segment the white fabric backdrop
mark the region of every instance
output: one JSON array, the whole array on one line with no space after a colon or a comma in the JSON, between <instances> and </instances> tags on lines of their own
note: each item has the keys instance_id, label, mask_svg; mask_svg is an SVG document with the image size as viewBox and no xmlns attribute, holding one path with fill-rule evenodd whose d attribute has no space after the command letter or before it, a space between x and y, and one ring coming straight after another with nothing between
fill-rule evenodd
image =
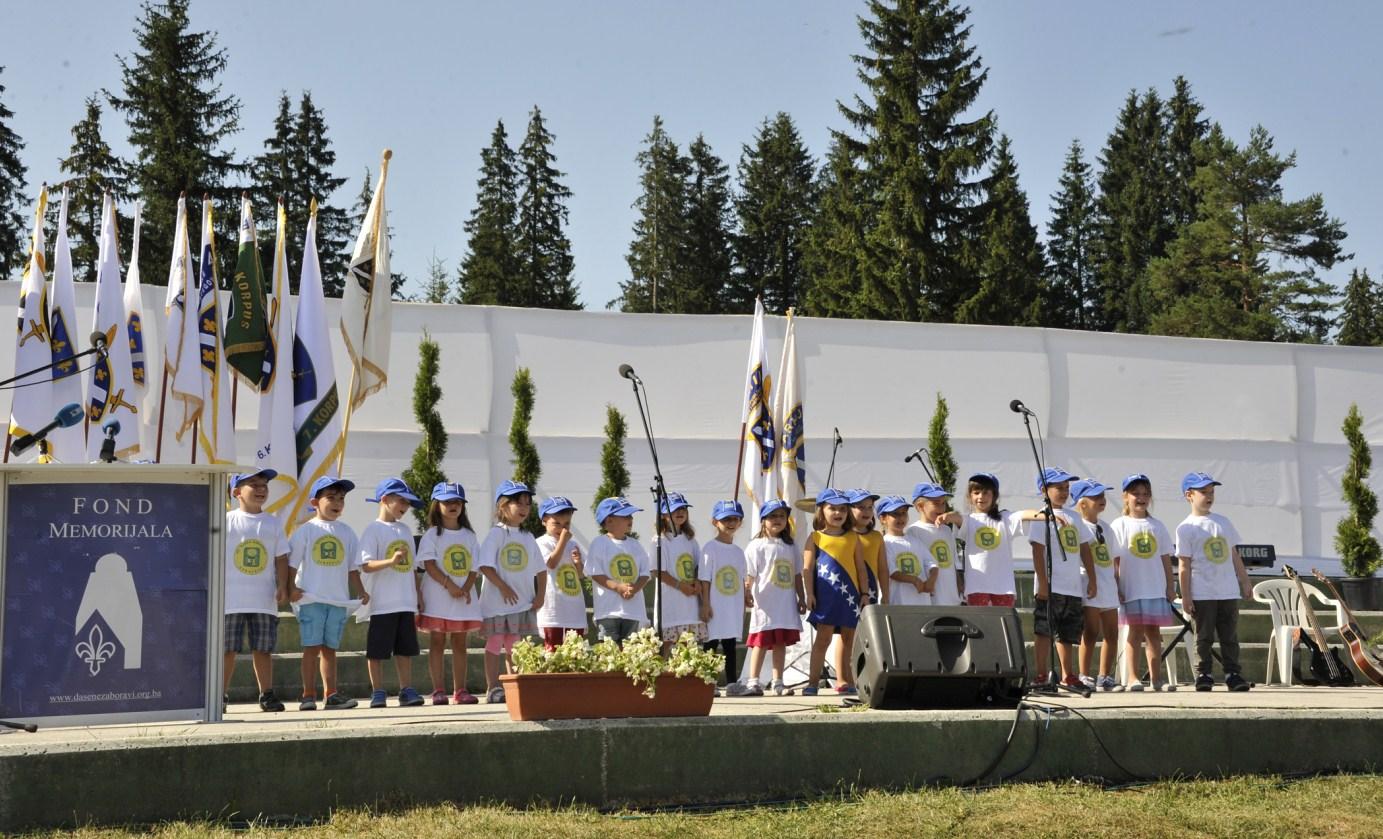
<instances>
[{"instance_id":1,"label":"white fabric backdrop","mask_svg":"<svg viewBox=\"0 0 1383 839\"><path fill-rule=\"evenodd\" d=\"M1048 463L1113 484L1126 473L1144 471L1154 479L1154 513L1172 527L1187 513L1178 493L1180 475L1201 468L1224 482L1216 509L1233 519L1247 541L1275 544L1280 558L1334 570L1333 527L1344 509L1338 485L1348 455L1339 426L1351 401L1359 402L1369 440L1383 439L1383 350L1123 336L1055 330L801 319L798 324L799 352L804 371L809 493L821 487L827 473L832 427L844 437L834 483L905 495L923 473L902 458L923 442L938 390L949 400L951 438L962 472L993 471L1001 477L1006 507L1035 505L1034 472L1021 420L1007 408L1010 399L1021 399L1042 417ZM631 363L648 386L659 453L669 488L686 493L695 506L693 523L707 534L711 503L733 491L743 373L752 320L747 316L661 316L396 303L389 389L366 402L353 419L347 449L346 474L365 488L403 469L419 439L410 405L418 340L425 329L443 348L441 412L451 437L443 470L468 488L473 523L487 521L491 486L509 475L510 383L516 367L530 367L538 391L531 432L543 462L539 494L568 494L582 509L575 520L583 540L596 534L589 512L598 474L606 403L623 411L631 429L626 449L635 503L649 507L652 472L630 385L616 373L620 363ZM151 392L145 412L147 451L152 452L161 356L164 288L144 289ZM253 451L256 399L242 390L239 398L237 448L243 456ZM94 286L78 283L79 335L89 331ZM766 323L768 356L776 366L785 320L771 316ZM347 521L360 527L374 516L362 492L348 506ZM186 462L187 446L173 442L171 428L164 433L164 462ZM337 381L344 392L349 374L344 348L333 328ZM0 306L17 306L19 282L0 283ZM0 341L0 371L13 370L13 337ZM8 414L10 392L0 392L0 410Z\"/></svg>"}]
</instances>

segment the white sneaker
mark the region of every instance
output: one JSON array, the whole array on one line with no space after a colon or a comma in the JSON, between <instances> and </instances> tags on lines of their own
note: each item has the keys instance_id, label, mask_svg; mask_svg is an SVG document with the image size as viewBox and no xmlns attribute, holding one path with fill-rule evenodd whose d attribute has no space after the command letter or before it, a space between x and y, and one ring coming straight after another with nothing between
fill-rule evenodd
<instances>
[{"instance_id":1,"label":"white sneaker","mask_svg":"<svg viewBox=\"0 0 1383 839\"><path fill-rule=\"evenodd\" d=\"M774 680L771 684L771 689L776 696L793 695L794 691L786 688L782 680Z\"/></svg>"},{"instance_id":2,"label":"white sneaker","mask_svg":"<svg viewBox=\"0 0 1383 839\"><path fill-rule=\"evenodd\" d=\"M1080 681L1087 689L1094 690L1096 687L1096 680L1088 675L1082 674L1078 676Z\"/></svg>"},{"instance_id":3,"label":"white sneaker","mask_svg":"<svg viewBox=\"0 0 1383 839\"><path fill-rule=\"evenodd\" d=\"M1165 679L1154 681L1153 690L1159 692L1176 692L1176 685L1170 683Z\"/></svg>"},{"instance_id":4,"label":"white sneaker","mask_svg":"<svg viewBox=\"0 0 1383 839\"><path fill-rule=\"evenodd\" d=\"M1127 686L1127 690L1130 692L1143 692L1145 689L1145 685L1140 681L1136 681Z\"/></svg>"}]
</instances>

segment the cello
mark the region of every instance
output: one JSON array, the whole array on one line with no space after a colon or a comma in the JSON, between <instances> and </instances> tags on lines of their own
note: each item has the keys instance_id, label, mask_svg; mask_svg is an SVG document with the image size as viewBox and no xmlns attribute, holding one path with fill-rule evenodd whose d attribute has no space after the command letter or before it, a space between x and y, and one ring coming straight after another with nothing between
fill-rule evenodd
<instances>
[{"instance_id":1,"label":"cello","mask_svg":"<svg viewBox=\"0 0 1383 839\"><path fill-rule=\"evenodd\" d=\"M1355 619L1353 614L1345 600L1332 581L1318 570L1313 568L1313 573L1317 579L1325 585L1340 605L1346 618L1338 632L1348 645L1351 657L1359 671L1377 685L1383 686L1383 661L1368 648L1365 634Z\"/></svg>"}]
</instances>

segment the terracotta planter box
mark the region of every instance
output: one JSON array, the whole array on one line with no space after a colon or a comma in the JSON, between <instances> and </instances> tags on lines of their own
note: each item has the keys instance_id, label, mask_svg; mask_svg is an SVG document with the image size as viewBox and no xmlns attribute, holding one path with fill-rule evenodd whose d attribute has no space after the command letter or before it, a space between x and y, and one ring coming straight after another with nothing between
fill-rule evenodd
<instances>
[{"instance_id":1,"label":"terracotta planter box","mask_svg":"<svg viewBox=\"0 0 1383 839\"><path fill-rule=\"evenodd\" d=\"M708 716L713 701L713 685L692 677L678 677L665 674L658 678L656 696L650 700L624 673L577 673L573 674L545 674L503 675L499 678L505 691L507 710L514 721L569 719Z\"/></svg>"}]
</instances>

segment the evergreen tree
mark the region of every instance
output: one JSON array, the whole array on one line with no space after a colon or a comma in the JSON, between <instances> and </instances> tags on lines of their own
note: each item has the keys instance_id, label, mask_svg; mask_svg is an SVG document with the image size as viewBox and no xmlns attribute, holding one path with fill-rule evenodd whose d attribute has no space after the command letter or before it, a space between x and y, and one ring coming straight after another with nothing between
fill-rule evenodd
<instances>
[{"instance_id":1,"label":"evergreen tree","mask_svg":"<svg viewBox=\"0 0 1383 839\"><path fill-rule=\"evenodd\" d=\"M428 277L416 302L439 304L451 302L451 290L450 277L443 260L438 259L434 254L429 263L429 270Z\"/></svg>"},{"instance_id":2,"label":"evergreen tree","mask_svg":"<svg viewBox=\"0 0 1383 839\"><path fill-rule=\"evenodd\" d=\"M329 200L345 182L347 178L332 175L337 158L327 134L325 115L315 106L309 91L304 91L300 97L294 137L294 156L293 165L296 181L285 193L286 213L290 231L290 266L300 265L302 234L309 220L313 198L317 200L318 246L323 276L344 277L348 266L351 231L351 221L346 209ZM290 269L290 279L293 292L297 291L299 277Z\"/></svg>"},{"instance_id":3,"label":"evergreen tree","mask_svg":"<svg viewBox=\"0 0 1383 839\"><path fill-rule=\"evenodd\" d=\"M765 120L755 136L753 145L744 146L738 169L739 187L735 203L739 232L733 239L735 269L724 293L726 312L752 314L755 297L762 297L767 311L778 312L804 307L807 287L806 258L807 240L817 204L817 185L815 165L790 116L780 111L772 121Z\"/></svg>"},{"instance_id":4,"label":"evergreen tree","mask_svg":"<svg viewBox=\"0 0 1383 839\"><path fill-rule=\"evenodd\" d=\"M1383 550L1372 533L1374 521L1379 511L1378 498L1367 484L1372 462L1370 447L1362 431L1362 417L1356 404L1352 404L1343 425L1344 437L1350 448L1350 459L1342 480L1342 492L1349 506L1349 515L1338 523L1334 546L1339 553L1344 570L1352 577L1368 577L1383 564Z\"/></svg>"},{"instance_id":5,"label":"evergreen tree","mask_svg":"<svg viewBox=\"0 0 1383 839\"><path fill-rule=\"evenodd\" d=\"M420 441L413 454L409 467L405 469L402 478L415 493L426 500L433 486L447 479L441 467L448 447L448 438L442 418L437 409L442 393L438 381L440 369L440 348L425 329L419 344L419 366L413 389L413 411L422 433ZM424 532L427 525L427 507L412 510L418 524L418 533Z\"/></svg>"},{"instance_id":6,"label":"evergreen tree","mask_svg":"<svg viewBox=\"0 0 1383 839\"><path fill-rule=\"evenodd\" d=\"M504 126L501 120L492 133L490 146L481 153L481 174L478 180L476 204L463 227L468 237L467 251L458 271L458 302L479 305L521 305L515 297L519 267L517 247L517 206L518 184L517 163L513 150L509 147Z\"/></svg>"},{"instance_id":7,"label":"evergreen tree","mask_svg":"<svg viewBox=\"0 0 1383 839\"><path fill-rule=\"evenodd\" d=\"M28 255L26 222L21 210L29 204L24 192L27 171L19 156L24 144L11 127L14 114L0 98L0 281L7 279L25 260ZM0 97L4 94L6 87L0 83ZM0 65L0 74L5 68Z\"/></svg>"},{"instance_id":8,"label":"evergreen tree","mask_svg":"<svg viewBox=\"0 0 1383 839\"><path fill-rule=\"evenodd\" d=\"M1205 137L1209 128L1209 121L1201 118L1203 108L1190 92L1190 83L1179 75L1174 81L1173 95L1166 102L1166 131L1168 179L1167 190L1169 219L1173 229L1178 229L1196 220L1196 196L1192 183L1196 170L1195 145Z\"/></svg>"},{"instance_id":9,"label":"evergreen tree","mask_svg":"<svg viewBox=\"0 0 1383 839\"><path fill-rule=\"evenodd\" d=\"M127 164L131 188L144 200L141 258L143 281L158 284L166 282L167 271L160 269L169 264L177 200L182 192L191 197L209 194L218 207L233 207L238 191L232 182L241 170L232 151L221 146L238 129L240 103L233 95L224 95L217 78L227 65L226 50L218 48L215 32L190 32L189 0L145 1L135 33L138 46L133 54L119 59L122 70L122 95L108 94L112 105L124 115L129 128L129 140L135 159ZM222 241L234 241L238 212L218 212ZM231 277L236 248L221 247L221 278Z\"/></svg>"},{"instance_id":10,"label":"evergreen tree","mask_svg":"<svg viewBox=\"0 0 1383 839\"><path fill-rule=\"evenodd\" d=\"M550 149L554 138L545 126L539 109L535 106L531 113L526 134L517 154L522 186L517 203L516 251L518 256L518 272L515 283L520 305L535 307L574 310L583 308L578 299L578 288L572 277L574 266L570 243L564 230L568 220L567 202L572 193L560 180L564 174L554 167L555 158Z\"/></svg>"},{"instance_id":11,"label":"evergreen tree","mask_svg":"<svg viewBox=\"0 0 1383 839\"><path fill-rule=\"evenodd\" d=\"M955 317L956 322L1033 326L1042 323L1044 296L1043 279L1045 264L1036 229L1031 222L1028 201L1018 182L1017 167L1008 137L1001 136L997 146L991 175L986 184L986 202L987 214L981 235L977 290L957 307Z\"/></svg>"},{"instance_id":12,"label":"evergreen tree","mask_svg":"<svg viewBox=\"0 0 1383 839\"><path fill-rule=\"evenodd\" d=\"M347 220L348 227L352 232L351 236L346 242L343 264L348 265L356 236L361 228L368 211L373 195L373 189L370 170L366 167L361 190ZM344 268L341 272L330 278L323 274L324 295L340 297L344 289L345 273ZM406 276L396 271L391 271L391 297L395 300L407 300L402 290L407 281ZM392 232L390 237L391 245L390 253L392 258ZM392 226L388 224L387 229L392 231ZM389 212L386 206L386 217Z\"/></svg>"},{"instance_id":13,"label":"evergreen tree","mask_svg":"<svg viewBox=\"0 0 1383 839\"><path fill-rule=\"evenodd\" d=\"M733 227L728 168L705 141L701 134L688 147L690 171L687 187L687 212L684 248L686 294L674 311L685 313L718 313L726 311L724 289L731 276L733 264L731 245Z\"/></svg>"},{"instance_id":14,"label":"evergreen tree","mask_svg":"<svg viewBox=\"0 0 1383 839\"><path fill-rule=\"evenodd\" d=\"M951 444L947 427L949 415L949 408L942 394L938 392L936 398L936 407L929 426L928 443L928 451L937 482L941 486L951 495L955 494L958 469Z\"/></svg>"},{"instance_id":15,"label":"evergreen tree","mask_svg":"<svg viewBox=\"0 0 1383 839\"><path fill-rule=\"evenodd\" d=\"M1280 157L1273 149L1273 139L1261 126L1253 128L1246 146L1238 148L1216 124L1197 148L1198 169L1193 184L1198 200L1198 219L1183 229L1166 256L1149 265L1149 287L1162 308L1152 322L1152 331L1162 334L1254 340L1323 341L1328 330L1331 288L1314 273L1350 256L1340 248L1346 235L1340 222L1328 216L1319 193L1291 203L1283 198L1282 178L1295 164L1295 154Z\"/></svg>"},{"instance_id":16,"label":"evergreen tree","mask_svg":"<svg viewBox=\"0 0 1383 839\"><path fill-rule=\"evenodd\" d=\"M283 196L286 218L288 214L288 195L298 180L294 169L295 147L295 124L291 100L286 92L281 92L273 125L273 134L264 141L264 152L250 161L250 173L254 188L251 194L257 223L275 219L278 198ZM301 265L301 235L296 243L292 241L295 237L290 235L286 250L289 266ZM330 252L319 244L319 251L325 255ZM324 282L328 274L324 269L323 276Z\"/></svg>"},{"instance_id":17,"label":"evergreen tree","mask_svg":"<svg viewBox=\"0 0 1383 839\"><path fill-rule=\"evenodd\" d=\"M838 106L860 138L853 140L869 176L866 192L878 205L866 235L864 284L859 290L865 301L856 307L861 314L909 320L948 320L971 286L967 253L984 228L983 188L977 173L988 162L994 125L993 112L972 113L987 72L969 41L968 11L945 0L911 0L902 3L868 0L868 15L858 18L866 52L854 57L867 98L857 96L852 106Z\"/></svg>"},{"instance_id":18,"label":"evergreen tree","mask_svg":"<svg viewBox=\"0 0 1383 839\"><path fill-rule=\"evenodd\" d=\"M1052 196L1052 208L1047 230L1047 252L1049 263L1049 301L1045 321L1050 326L1092 330L1098 321L1099 302L1095 297L1094 249L1096 234L1095 200L1090 166L1084 161L1084 153L1080 142L1073 139L1066 158L1057 193Z\"/></svg>"},{"instance_id":19,"label":"evergreen tree","mask_svg":"<svg viewBox=\"0 0 1383 839\"><path fill-rule=\"evenodd\" d=\"M592 506L592 510L605 498L623 496L628 490L630 483L630 477L626 464L624 447L627 436L627 423L621 412L612 405L607 404L607 421L604 428L605 438L601 451L601 467L602 481L596 491Z\"/></svg>"},{"instance_id":20,"label":"evergreen tree","mask_svg":"<svg viewBox=\"0 0 1383 839\"><path fill-rule=\"evenodd\" d=\"M72 128L73 143L68 156L60 162L61 169L68 177L62 185L70 189L69 207L71 230L75 243L72 254L76 280L95 282L99 249L103 194L109 189L118 200L124 193L123 181L119 174L119 162L103 139L100 125L102 110L97 97L87 97L85 117Z\"/></svg>"},{"instance_id":21,"label":"evergreen tree","mask_svg":"<svg viewBox=\"0 0 1383 839\"><path fill-rule=\"evenodd\" d=\"M812 316L861 318L881 315L863 308L863 297L857 292L864 285L865 239L873 213L866 185L866 176L853 152L853 144L837 134L833 140L818 181L819 206L807 236L806 264L809 280L805 298L805 313Z\"/></svg>"},{"instance_id":22,"label":"evergreen tree","mask_svg":"<svg viewBox=\"0 0 1383 839\"><path fill-rule=\"evenodd\" d=\"M516 371L511 387L511 392L515 400L512 420L508 438L513 455L514 479L527 485L536 494L538 481L541 475L541 468L537 450L529 435L529 428L535 401L536 389L528 368L520 368ZM537 514L537 506L535 502L522 527L536 536L544 532Z\"/></svg>"},{"instance_id":23,"label":"evergreen tree","mask_svg":"<svg viewBox=\"0 0 1383 839\"><path fill-rule=\"evenodd\" d=\"M1367 269L1361 270L1356 269L1351 271L1341 305L1340 324L1335 343L1351 346L1377 346L1383 342L1383 312L1380 308L1380 288L1370 279Z\"/></svg>"},{"instance_id":24,"label":"evergreen tree","mask_svg":"<svg viewBox=\"0 0 1383 839\"><path fill-rule=\"evenodd\" d=\"M625 257L631 272L630 280L621 282L621 295L607 305L607 309L617 305L625 312L683 311L689 295L684 270L690 164L664 129L661 117L655 115L652 129L636 159L641 171L641 193L634 206L639 213L633 227L634 238Z\"/></svg>"}]
</instances>

